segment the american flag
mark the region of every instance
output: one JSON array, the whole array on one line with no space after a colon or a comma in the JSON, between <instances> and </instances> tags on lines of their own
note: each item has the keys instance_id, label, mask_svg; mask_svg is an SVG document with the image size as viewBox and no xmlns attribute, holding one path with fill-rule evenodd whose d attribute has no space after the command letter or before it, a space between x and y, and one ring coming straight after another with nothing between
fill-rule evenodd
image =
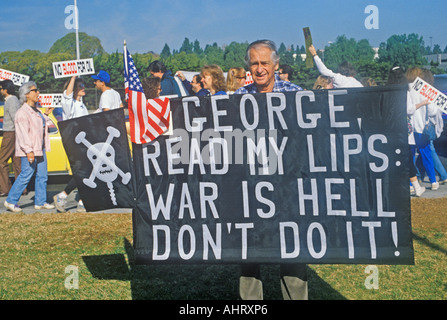
<instances>
[{"instance_id":1,"label":"american flag","mask_svg":"<svg viewBox=\"0 0 447 320\"><path fill-rule=\"evenodd\" d=\"M147 100L143 91L142 83L139 78L138 73L133 61L132 57L124 45L124 75L126 99L128 104L131 141L137 144L144 144L152 141L169 129L170 107L169 98Z\"/></svg>"}]
</instances>

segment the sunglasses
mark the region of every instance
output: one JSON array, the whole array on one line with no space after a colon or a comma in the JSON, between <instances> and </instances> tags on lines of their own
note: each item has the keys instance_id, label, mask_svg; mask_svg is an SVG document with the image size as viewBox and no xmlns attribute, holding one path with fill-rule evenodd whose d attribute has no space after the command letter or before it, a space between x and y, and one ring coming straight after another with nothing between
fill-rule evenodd
<instances>
[{"instance_id":1,"label":"sunglasses","mask_svg":"<svg viewBox=\"0 0 447 320\"><path fill-rule=\"evenodd\" d=\"M36 89L31 89L30 92L34 91L35 92L37 93L39 91L36 87Z\"/></svg>"}]
</instances>

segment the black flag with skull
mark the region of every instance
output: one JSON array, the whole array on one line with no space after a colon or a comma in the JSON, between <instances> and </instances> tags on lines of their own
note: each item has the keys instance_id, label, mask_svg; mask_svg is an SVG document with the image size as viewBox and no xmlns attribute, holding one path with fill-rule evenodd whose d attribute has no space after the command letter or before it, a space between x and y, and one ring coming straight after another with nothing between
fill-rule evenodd
<instances>
[{"instance_id":1,"label":"black flag with skull","mask_svg":"<svg viewBox=\"0 0 447 320\"><path fill-rule=\"evenodd\" d=\"M62 141L69 160L73 175L76 180L79 196L83 201L87 211L96 211L117 208L132 208L134 203L134 190L132 178L132 165L128 139L125 124L124 109L120 109L97 113L82 117L59 122L59 128L61 132Z\"/></svg>"}]
</instances>

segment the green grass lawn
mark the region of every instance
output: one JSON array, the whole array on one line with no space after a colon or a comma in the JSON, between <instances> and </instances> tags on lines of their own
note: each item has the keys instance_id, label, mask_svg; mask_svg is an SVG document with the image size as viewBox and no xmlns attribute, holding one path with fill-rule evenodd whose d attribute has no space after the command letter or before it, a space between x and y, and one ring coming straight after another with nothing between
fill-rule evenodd
<instances>
[{"instance_id":1,"label":"green grass lawn","mask_svg":"<svg viewBox=\"0 0 447 320\"><path fill-rule=\"evenodd\" d=\"M235 265L175 265L135 266L133 262L131 214L11 214L5 213L0 215L0 300L110 300L148 299L167 300L238 300L238 291L239 266ZM412 220L414 239L415 265L377 265L378 277L378 289L368 289L364 282L370 274L365 272L367 265L309 265L309 299L314 300L408 300L447 300L447 295L447 199L412 199ZM279 268L275 265L264 265L261 270L264 281L264 297L268 300L282 299L279 283ZM77 288L71 279L77 271L79 280Z\"/></svg>"}]
</instances>

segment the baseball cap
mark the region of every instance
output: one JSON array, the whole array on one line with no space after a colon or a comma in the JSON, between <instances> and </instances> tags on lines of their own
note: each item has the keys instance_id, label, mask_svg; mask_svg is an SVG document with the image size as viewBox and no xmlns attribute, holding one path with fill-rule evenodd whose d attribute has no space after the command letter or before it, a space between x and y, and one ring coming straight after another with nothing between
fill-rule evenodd
<instances>
[{"instance_id":1,"label":"baseball cap","mask_svg":"<svg viewBox=\"0 0 447 320\"><path fill-rule=\"evenodd\" d=\"M100 70L98 74L96 75L92 75L91 78L102 81L106 83L110 83L110 76L106 71Z\"/></svg>"}]
</instances>

